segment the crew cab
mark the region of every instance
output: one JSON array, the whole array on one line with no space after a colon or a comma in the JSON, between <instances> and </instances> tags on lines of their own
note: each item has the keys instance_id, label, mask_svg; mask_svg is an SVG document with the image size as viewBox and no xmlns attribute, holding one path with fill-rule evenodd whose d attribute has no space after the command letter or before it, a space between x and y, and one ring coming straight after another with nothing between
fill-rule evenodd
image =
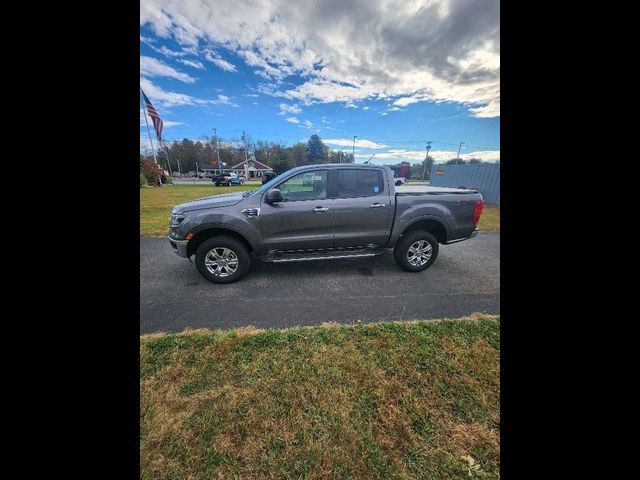
<instances>
[{"instance_id":1,"label":"crew cab","mask_svg":"<svg viewBox=\"0 0 640 480\"><path fill-rule=\"evenodd\" d=\"M228 283L238 280L247 274L254 259L270 262L294 262L374 256L392 249L395 260L405 271L416 272L425 270L437 259L440 245L446 245L474 237L484 204L481 194L475 190L421 186L396 186L392 170L385 166L365 164L319 164L294 168L269 181L256 190L208 197L175 206L171 214L168 240L175 253L184 258L195 257L195 266L203 277L215 283Z\"/></svg>"}]
</instances>

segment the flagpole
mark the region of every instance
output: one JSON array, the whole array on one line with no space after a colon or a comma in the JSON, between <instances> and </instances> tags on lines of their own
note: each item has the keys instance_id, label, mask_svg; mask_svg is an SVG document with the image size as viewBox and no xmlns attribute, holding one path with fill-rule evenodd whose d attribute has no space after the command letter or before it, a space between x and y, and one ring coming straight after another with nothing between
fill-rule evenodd
<instances>
[{"instance_id":1,"label":"flagpole","mask_svg":"<svg viewBox=\"0 0 640 480\"><path fill-rule=\"evenodd\" d=\"M157 160L155 150L153 144L152 138L150 134L150 131L147 118L147 114L145 102L142 100L142 96L141 97L141 103L142 103L145 120L146 126L147 129L150 142L155 163L159 166L159 164ZM142 93L142 91L140 87L140 91L142 95Z\"/></svg>"}]
</instances>

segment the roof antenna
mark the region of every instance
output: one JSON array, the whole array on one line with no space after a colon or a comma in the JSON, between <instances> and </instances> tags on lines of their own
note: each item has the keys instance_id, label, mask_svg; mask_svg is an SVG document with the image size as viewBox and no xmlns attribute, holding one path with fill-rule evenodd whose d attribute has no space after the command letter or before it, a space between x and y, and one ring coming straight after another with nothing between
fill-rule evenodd
<instances>
[{"instance_id":1,"label":"roof antenna","mask_svg":"<svg viewBox=\"0 0 640 480\"><path fill-rule=\"evenodd\" d=\"M363 163L365 164L369 164L371 159L375 156L376 153L374 153L368 160Z\"/></svg>"}]
</instances>

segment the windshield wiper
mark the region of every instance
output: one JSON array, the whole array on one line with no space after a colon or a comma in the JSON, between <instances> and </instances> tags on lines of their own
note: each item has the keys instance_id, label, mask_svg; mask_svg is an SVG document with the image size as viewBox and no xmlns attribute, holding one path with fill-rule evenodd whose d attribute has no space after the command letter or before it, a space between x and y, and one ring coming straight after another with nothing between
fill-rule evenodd
<instances>
[{"instance_id":1,"label":"windshield wiper","mask_svg":"<svg viewBox=\"0 0 640 480\"><path fill-rule=\"evenodd\" d=\"M245 198L255 191L255 190L251 191L248 191L243 193L243 198Z\"/></svg>"}]
</instances>

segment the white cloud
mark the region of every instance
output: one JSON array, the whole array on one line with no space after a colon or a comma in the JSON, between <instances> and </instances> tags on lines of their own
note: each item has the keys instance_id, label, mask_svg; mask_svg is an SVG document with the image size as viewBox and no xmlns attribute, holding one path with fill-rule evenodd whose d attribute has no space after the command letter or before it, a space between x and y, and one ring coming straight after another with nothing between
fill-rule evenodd
<instances>
[{"instance_id":1,"label":"white cloud","mask_svg":"<svg viewBox=\"0 0 640 480\"><path fill-rule=\"evenodd\" d=\"M183 59L179 59L178 61L183 64L189 66L190 66L199 70L204 70L205 68L203 64L199 61L195 60Z\"/></svg>"},{"instance_id":2,"label":"white cloud","mask_svg":"<svg viewBox=\"0 0 640 480\"><path fill-rule=\"evenodd\" d=\"M365 139L360 139L356 138L355 145L357 147L373 149L381 149L387 147L387 145L377 143L373 141ZM331 145L344 146L353 146L353 138L349 139L326 139L322 141L327 144Z\"/></svg>"},{"instance_id":3,"label":"white cloud","mask_svg":"<svg viewBox=\"0 0 640 480\"><path fill-rule=\"evenodd\" d=\"M307 105L314 103L342 102L348 105L364 99L395 99L394 106L399 107L422 101L451 101L465 104L476 117L499 117L500 75L500 0L382 0L374 5L357 1L318 0L313 2L292 2L285 0L272 0L268 2L237 2L233 0L218 0L214 9L198 0L141 0L140 25L148 25L156 35L175 40L184 48L193 48L198 42L235 52L262 77L277 82L270 89L271 94ZM291 74L303 75L305 82L294 87L279 82ZM216 55L219 68L237 68Z\"/></svg>"},{"instance_id":4,"label":"white cloud","mask_svg":"<svg viewBox=\"0 0 640 480\"><path fill-rule=\"evenodd\" d=\"M294 114L298 114L302 112L302 109L296 104L289 105L287 104L281 103L279 106L280 112L277 114L279 115Z\"/></svg>"},{"instance_id":5,"label":"white cloud","mask_svg":"<svg viewBox=\"0 0 640 480\"><path fill-rule=\"evenodd\" d=\"M412 163L420 162L424 160L426 155L426 150L415 150L391 149L385 152L377 153L373 160L408 161ZM500 160L500 150L488 150L486 151L476 151L459 155L462 159L467 160L474 158L478 158L484 161L492 162ZM454 159L457 155L457 151L430 151L429 156L433 158L436 163Z\"/></svg>"},{"instance_id":6,"label":"white cloud","mask_svg":"<svg viewBox=\"0 0 640 480\"><path fill-rule=\"evenodd\" d=\"M299 126L302 128L309 129L313 129L314 127L313 123L311 121L307 120L306 120L302 123L304 124Z\"/></svg>"},{"instance_id":7,"label":"white cloud","mask_svg":"<svg viewBox=\"0 0 640 480\"><path fill-rule=\"evenodd\" d=\"M229 97L221 94L218 95L218 100L211 103L215 103L223 105L229 105L235 107L239 107L239 105L230 101Z\"/></svg>"},{"instance_id":8,"label":"white cloud","mask_svg":"<svg viewBox=\"0 0 640 480\"><path fill-rule=\"evenodd\" d=\"M189 84L195 83L196 79L184 73L179 71L159 60L148 56L140 56L140 74L151 77L167 77L176 79Z\"/></svg>"},{"instance_id":9,"label":"white cloud","mask_svg":"<svg viewBox=\"0 0 640 480\"><path fill-rule=\"evenodd\" d=\"M300 121L297 117L293 116L294 117L290 117L286 118L286 121L291 123L298 124L300 123Z\"/></svg>"},{"instance_id":10,"label":"white cloud","mask_svg":"<svg viewBox=\"0 0 640 480\"><path fill-rule=\"evenodd\" d=\"M371 108L369 107L371 106L367 106L363 107L363 111L364 109L365 111Z\"/></svg>"},{"instance_id":11,"label":"white cloud","mask_svg":"<svg viewBox=\"0 0 640 480\"><path fill-rule=\"evenodd\" d=\"M404 97L400 98L393 103L394 106L401 107L407 106L411 104L419 102L421 99L417 96L413 96L411 97Z\"/></svg>"},{"instance_id":12,"label":"white cloud","mask_svg":"<svg viewBox=\"0 0 640 480\"><path fill-rule=\"evenodd\" d=\"M225 71L232 72L236 72L237 70L235 66L229 62L221 58L216 58L212 60L211 61L221 69Z\"/></svg>"},{"instance_id":13,"label":"white cloud","mask_svg":"<svg viewBox=\"0 0 640 480\"><path fill-rule=\"evenodd\" d=\"M491 118L495 117L500 116L500 99L492 100L488 105L484 106L471 108L470 110L476 117L487 118Z\"/></svg>"},{"instance_id":14,"label":"white cloud","mask_svg":"<svg viewBox=\"0 0 640 480\"><path fill-rule=\"evenodd\" d=\"M388 115L388 112L383 112L379 115L384 116Z\"/></svg>"},{"instance_id":15,"label":"white cloud","mask_svg":"<svg viewBox=\"0 0 640 480\"><path fill-rule=\"evenodd\" d=\"M140 84L143 90L157 109L159 103L159 105L166 107L189 105L204 105L223 104L226 103L219 98L216 100L201 99L182 93L165 90L152 82L152 81L144 77L140 77ZM228 105L238 106L229 102Z\"/></svg>"},{"instance_id":16,"label":"white cloud","mask_svg":"<svg viewBox=\"0 0 640 480\"><path fill-rule=\"evenodd\" d=\"M207 60L213 63L221 69L225 71L232 72L237 72L236 66L231 63L225 60L217 53L212 50L208 49L204 51L204 55Z\"/></svg>"}]
</instances>

